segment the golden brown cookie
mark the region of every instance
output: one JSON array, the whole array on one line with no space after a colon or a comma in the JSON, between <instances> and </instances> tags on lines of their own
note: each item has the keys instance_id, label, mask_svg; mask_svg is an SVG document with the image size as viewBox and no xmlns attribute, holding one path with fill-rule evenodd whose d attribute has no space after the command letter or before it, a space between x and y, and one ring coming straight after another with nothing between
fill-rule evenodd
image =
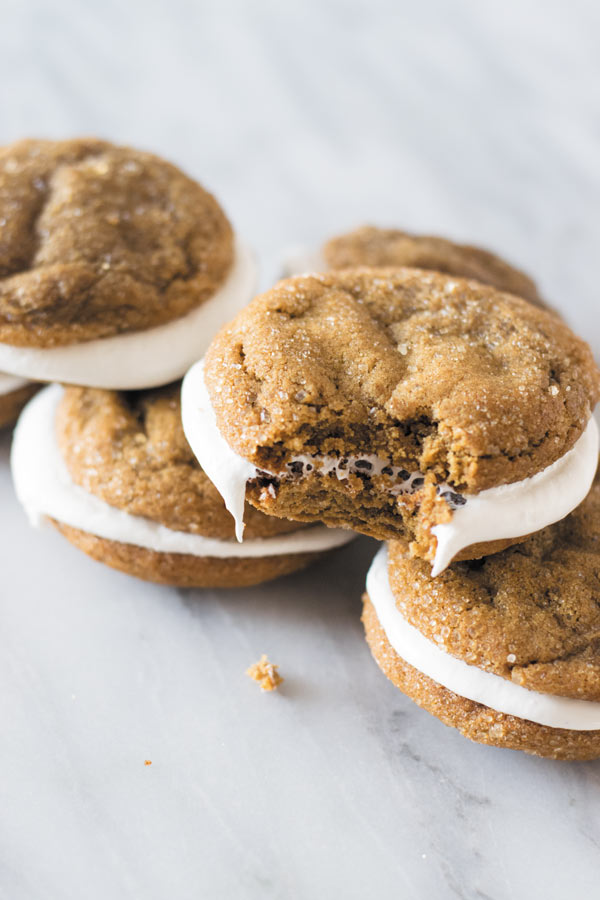
<instances>
[{"instance_id":1,"label":"golden brown cookie","mask_svg":"<svg viewBox=\"0 0 600 900\"><path fill-rule=\"evenodd\" d=\"M196 461L184 437L180 417L179 382L153 391L125 393L54 385L45 389L25 408L15 432L11 460L15 491L34 525L48 520L69 540L93 558L122 571L150 581L182 587L217 587L248 586L301 569L326 551L347 542L353 535L268 517L253 508L248 509L248 527L243 545L235 541L233 521L221 498Z\"/></svg>"},{"instance_id":2,"label":"golden brown cookie","mask_svg":"<svg viewBox=\"0 0 600 900\"><path fill-rule=\"evenodd\" d=\"M249 587L299 571L321 557L323 553L299 553L257 558L234 558L200 557L187 554L158 552L130 544L108 540L52 520L54 525L70 542L95 560L127 574L148 581L181 588L208 587Z\"/></svg>"},{"instance_id":3,"label":"golden brown cookie","mask_svg":"<svg viewBox=\"0 0 600 900\"><path fill-rule=\"evenodd\" d=\"M17 420L18 416L22 409L28 401L40 388L40 384L30 383L25 384L25 385L7 393L0 394L0 428L12 425Z\"/></svg>"},{"instance_id":4,"label":"golden brown cookie","mask_svg":"<svg viewBox=\"0 0 600 900\"><path fill-rule=\"evenodd\" d=\"M56 434L64 461L74 482L112 506L135 516L143 516L171 529L226 540L234 540L234 523L217 491L199 465L187 442L182 429L180 409L180 382L159 389L136 392L121 392L75 387L65 387L57 412ZM297 522L268 517L248 505L245 538L262 538L299 530Z\"/></svg>"},{"instance_id":5,"label":"golden brown cookie","mask_svg":"<svg viewBox=\"0 0 600 900\"><path fill-rule=\"evenodd\" d=\"M455 563L434 580L422 560L407 559L400 544L388 544L388 576L394 614L443 652L491 675L492 683L504 680L518 687L522 698L553 696L600 705L600 612L598 576L600 569L600 469L587 499L565 519L538 532L519 545L481 560ZM377 605L388 624L385 602L374 579L376 596L365 595L364 621L369 644L377 662L396 686L447 724L454 726L471 739L559 758L590 758L600 755L600 731L552 727L495 709L459 695L407 662L392 645L395 636L387 634L376 612Z\"/></svg>"},{"instance_id":6,"label":"golden brown cookie","mask_svg":"<svg viewBox=\"0 0 600 900\"><path fill-rule=\"evenodd\" d=\"M227 276L233 260L233 236L229 222L213 196L171 164L151 154L91 138L62 141L25 140L0 148L0 342L19 347L50 348L152 328L182 316L212 296Z\"/></svg>"},{"instance_id":7,"label":"golden brown cookie","mask_svg":"<svg viewBox=\"0 0 600 900\"><path fill-rule=\"evenodd\" d=\"M593 487L585 500L569 516L531 536L517 546L479 560L456 562L435 579L434 591L428 566L420 560L406 558L402 546L395 542L389 544L389 575L398 608L407 621L446 652L464 659L526 688L600 702L600 477L597 473Z\"/></svg>"},{"instance_id":8,"label":"golden brown cookie","mask_svg":"<svg viewBox=\"0 0 600 900\"><path fill-rule=\"evenodd\" d=\"M431 527L446 522L470 497L497 486L521 482L541 472L566 455L585 431L600 390L599 374L588 346L553 315L525 301L475 282L415 269L360 269L286 279L252 302L214 340L205 359L204 377L219 433L233 452L256 468L247 482L247 497L254 506L271 515L348 527L380 539L399 539L410 543L412 553L431 560L436 550ZM474 555L501 548L483 542Z\"/></svg>"},{"instance_id":9,"label":"golden brown cookie","mask_svg":"<svg viewBox=\"0 0 600 900\"><path fill-rule=\"evenodd\" d=\"M533 280L497 255L478 247L460 244L438 237L415 235L396 229L387 229L370 226L363 226L353 231L330 239L323 248L323 256L328 268L335 269L355 268L360 266L381 267L413 267L476 280L494 287L500 291L514 294L542 307L546 305L539 295Z\"/></svg>"},{"instance_id":10,"label":"golden brown cookie","mask_svg":"<svg viewBox=\"0 0 600 900\"><path fill-rule=\"evenodd\" d=\"M544 757L567 760L590 760L600 756L600 731L554 728L542 725L511 715L500 713L484 705L457 695L409 665L391 647L369 598L366 594L364 598L363 622L369 647L376 662L390 681L412 700L448 726L456 728L466 737L478 743L518 750Z\"/></svg>"}]
</instances>

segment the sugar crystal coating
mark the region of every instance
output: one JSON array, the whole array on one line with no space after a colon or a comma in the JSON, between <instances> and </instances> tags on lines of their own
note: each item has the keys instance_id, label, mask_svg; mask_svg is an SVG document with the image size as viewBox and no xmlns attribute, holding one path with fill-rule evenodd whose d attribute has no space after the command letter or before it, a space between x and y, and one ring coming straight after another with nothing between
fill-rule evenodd
<instances>
[{"instance_id":1,"label":"sugar crystal coating","mask_svg":"<svg viewBox=\"0 0 600 900\"><path fill-rule=\"evenodd\" d=\"M199 465L183 434L180 411L180 383L163 388L137 392L120 392L87 388L69 387L65 389L57 414L57 434L62 454L73 480L86 490L108 503L133 515L143 516L174 530L200 534L225 540L234 539L234 523L217 491ZM251 507L247 507L247 538L264 537L297 530L299 524L265 516Z\"/></svg>"},{"instance_id":2,"label":"sugar crystal coating","mask_svg":"<svg viewBox=\"0 0 600 900\"><path fill-rule=\"evenodd\" d=\"M428 565L419 560L407 559L402 544L391 542L389 546L389 578L398 609L408 622L452 655L532 690L600 702L600 614L598 574L600 570L600 469L588 497L566 518L529 537L519 545L479 560L454 563L441 575L431 579Z\"/></svg>"},{"instance_id":3,"label":"sugar crystal coating","mask_svg":"<svg viewBox=\"0 0 600 900\"><path fill-rule=\"evenodd\" d=\"M288 278L252 302L214 340L205 359L205 379L220 431L233 450L266 475L248 486L249 501L271 515L348 526L380 539L403 538L417 555L432 558L431 526L442 522L473 493L534 476L564 455L583 433L599 394L599 376L590 350L558 317L521 299L472 281L413 269L362 269ZM403 491L402 481L411 476L411 490Z\"/></svg>"},{"instance_id":4,"label":"sugar crystal coating","mask_svg":"<svg viewBox=\"0 0 600 900\"><path fill-rule=\"evenodd\" d=\"M184 315L214 294L225 278L233 261L233 235L229 222L213 196L171 164L148 153L93 139L62 141L25 140L0 148L0 342L18 346L47 347L58 346L155 327Z\"/></svg>"}]
</instances>

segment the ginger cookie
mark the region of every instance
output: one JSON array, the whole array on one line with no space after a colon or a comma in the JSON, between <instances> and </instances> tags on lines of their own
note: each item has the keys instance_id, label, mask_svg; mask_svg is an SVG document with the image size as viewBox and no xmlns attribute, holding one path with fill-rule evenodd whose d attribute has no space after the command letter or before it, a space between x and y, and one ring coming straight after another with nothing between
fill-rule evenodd
<instances>
[{"instance_id":1,"label":"ginger cookie","mask_svg":"<svg viewBox=\"0 0 600 900\"><path fill-rule=\"evenodd\" d=\"M600 607L598 603L598 572L600 568L600 476L596 476L592 489L581 505L562 521L549 526L516 546L481 560L456 563L434 581L422 560L408 559L402 546L394 542L381 549L368 575L363 620L372 654L389 679L420 705L473 740L561 759L590 759L600 755Z\"/></svg>"},{"instance_id":2,"label":"ginger cookie","mask_svg":"<svg viewBox=\"0 0 600 900\"><path fill-rule=\"evenodd\" d=\"M214 197L176 167L152 154L94 139L60 141L25 140L0 148L0 369L24 377L104 387L128 389L156 386L180 377L207 344L213 333L252 297L256 269L247 249L236 240L230 222Z\"/></svg>"},{"instance_id":3,"label":"ginger cookie","mask_svg":"<svg viewBox=\"0 0 600 900\"><path fill-rule=\"evenodd\" d=\"M16 493L34 525L50 520L71 542L97 560L139 578L181 587L229 587L253 585L302 568L325 552L352 539L350 531L332 531L323 526L303 527L283 519L273 519L249 507L247 538L242 544L235 541L233 520L225 508L222 499L197 462L184 437L180 417L179 382L160 389L128 393L86 388L49 386L26 406L15 431L11 461Z\"/></svg>"},{"instance_id":4,"label":"ginger cookie","mask_svg":"<svg viewBox=\"0 0 600 900\"><path fill-rule=\"evenodd\" d=\"M409 267L437 271L442 273L476 280L504 292L521 297L539 306L545 306L532 279L497 255L479 247L455 243L441 237L414 235L401 230L364 226L351 232L330 239L322 248L322 257L327 269L344 269L362 266L379 267Z\"/></svg>"},{"instance_id":5,"label":"ginger cookie","mask_svg":"<svg viewBox=\"0 0 600 900\"><path fill-rule=\"evenodd\" d=\"M216 336L203 362L193 367L184 379L182 416L188 439L202 466L222 494L241 531L244 498L266 514L351 528L379 539L403 539L412 554L432 561L437 574L455 557L474 558L496 551L567 515L587 495L597 464L598 434L591 412L598 398L600 378L589 348L554 315L521 299L473 281L412 269L360 269L289 278L255 300Z\"/></svg>"}]
</instances>

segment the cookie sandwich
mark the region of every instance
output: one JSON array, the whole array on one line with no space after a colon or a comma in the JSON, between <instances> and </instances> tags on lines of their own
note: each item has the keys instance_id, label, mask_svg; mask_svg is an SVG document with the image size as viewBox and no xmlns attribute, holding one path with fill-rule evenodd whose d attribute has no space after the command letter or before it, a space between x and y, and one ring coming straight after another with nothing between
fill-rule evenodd
<instances>
[{"instance_id":1,"label":"cookie sandwich","mask_svg":"<svg viewBox=\"0 0 600 900\"><path fill-rule=\"evenodd\" d=\"M311 253L300 251L290 254L285 264L285 275L295 275L303 272L335 270L362 267L408 267L441 272L445 274L472 279L523 298L539 306L547 306L539 295L535 282L527 275L507 262L503 258L480 247L456 243L440 237L416 235L397 229L388 229L371 226L365 226L332 238L326 242L319 251Z\"/></svg>"},{"instance_id":2,"label":"cookie sandwich","mask_svg":"<svg viewBox=\"0 0 600 900\"><path fill-rule=\"evenodd\" d=\"M324 526L303 527L293 522L268 517L252 508L247 509L247 539L241 544L235 540L233 521L218 493L196 461L183 435L180 416L179 383L157 389L130 393L53 385L42 390L26 407L16 427L11 457L12 473L17 494L33 525L51 522L67 539L98 561L140 578L181 587L224 587L253 585L300 569L327 551L348 542L352 535L344 530L332 531Z\"/></svg>"},{"instance_id":3,"label":"cookie sandwich","mask_svg":"<svg viewBox=\"0 0 600 900\"><path fill-rule=\"evenodd\" d=\"M598 475L588 496L571 515L505 551L477 561L455 563L435 580L422 560L408 559L402 546L394 541L380 549L368 574L363 616L367 640L374 658L385 674L401 691L440 720L474 741L560 759L590 759L600 756L600 610L598 582L600 567L600 479Z\"/></svg>"},{"instance_id":4,"label":"cookie sandwich","mask_svg":"<svg viewBox=\"0 0 600 900\"><path fill-rule=\"evenodd\" d=\"M228 219L214 197L173 165L149 153L93 139L59 141L25 140L0 148L0 371L26 379L80 384L95 387L129 389L153 387L179 378L205 348L216 330L251 298L255 285L255 265L247 248L235 237Z\"/></svg>"},{"instance_id":5,"label":"cookie sandwich","mask_svg":"<svg viewBox=\"0 0 600 900\"><path fill-rule=\"evenodd\" d=\"M381 540L402 539L412 554L431 561L436 575L455 558L475 558L500 550L568 514L589 492L598 459L598 430L591 414L598 398L600 379L589 348L553 314L479 283L418 269L362 269L288 278L255 300L215 337L204 360L190 370L183 382L182 417L189 443L235 518L241 538L245 500L269 515L350 528Z\"/></svg>"}]
</instances>

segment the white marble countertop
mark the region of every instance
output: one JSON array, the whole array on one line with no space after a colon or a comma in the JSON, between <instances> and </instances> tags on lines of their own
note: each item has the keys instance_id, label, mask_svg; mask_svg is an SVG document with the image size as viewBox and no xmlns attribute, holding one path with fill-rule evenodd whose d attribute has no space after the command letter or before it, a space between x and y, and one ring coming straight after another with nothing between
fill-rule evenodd
<instances>
[{"instance_id":1,"label":"white marble countertop","mask_svg":"<svg viewBox=\"0 0 600 900\"><path fill-rule=\"evenodd\" d=\"M414 706L386 681L369 656L359 623L360 595L374 544L362 540L300 576L247 591L174 591L137 582L88 560L52 531L32 532L13 497L7 465L9 436L0 439L0 896L9 900L293 898L555 898L596 896L600 877L600 763L560 764L471 744ZM0 8L0 143L22 136L93 133L156 150L180 163L216 192L240 230L253 242L263 262L264 284L275 275L283 246L317 243L331 232L369 221L440 233L490 246L531 271L547 295L600 352L596 254L600 241L599 6L584 0L558 3L427 0L423 3L309 0L293 6L270 0L86 2L6 0ZM262 695L243 672L263 651L280 664L286 682L278 695Z\"/></svg>"}]
</instances>

